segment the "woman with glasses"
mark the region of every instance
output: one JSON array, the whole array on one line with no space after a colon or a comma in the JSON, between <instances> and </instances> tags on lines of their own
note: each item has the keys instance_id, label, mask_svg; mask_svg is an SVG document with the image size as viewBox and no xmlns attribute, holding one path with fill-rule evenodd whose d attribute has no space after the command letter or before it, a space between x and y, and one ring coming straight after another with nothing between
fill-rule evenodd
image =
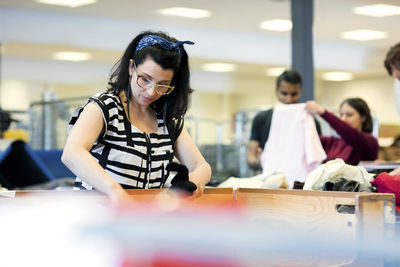
<instances>
[{"instance_id":1,"label":"woman with glasses","mask_svg":"<svg viewBox=\"0 0 400 267\"><path fill-rule=\"evenodd\" d=\"M339 109L340 117L339 118L314 101L308 101L306 104L306 108L309 113L313 115L318 114L340 135L340 138L329 136L320 136L321 143L327 155L325 162L333 159L340 158L344 160L347 164L356 165L362 160L369 161L377 159L379 147L377 140L372 134L373 122L368 105L362 98L348 98L342 102Z\"/></svg>"},{"instance_id":2,"label":"woman with glasses","mask_svg":"<svg viewBox=\"0 0 400 267\"><path fill-rule=\"evenodd\" d=\"M197 148L184 125L183 118L187 110L189 95L194 91L190 88L188 56L183 45L194 45L189 41L179 41L163 32L143 32L133 39L114 68L108 83L109 87L107 91L99 93L89 99L86 104L75 111L69 124L68 137L61 160L77 175L75 187L89 189L94 188L108 195L116 201L125 199L127 195L123 188L162 188L169 174L168 163L173 161L174 156L189 169L189 180L198 187L192 196L196 197L201 195L211 176L211 169Z\"/></svg>"}]
</instances>

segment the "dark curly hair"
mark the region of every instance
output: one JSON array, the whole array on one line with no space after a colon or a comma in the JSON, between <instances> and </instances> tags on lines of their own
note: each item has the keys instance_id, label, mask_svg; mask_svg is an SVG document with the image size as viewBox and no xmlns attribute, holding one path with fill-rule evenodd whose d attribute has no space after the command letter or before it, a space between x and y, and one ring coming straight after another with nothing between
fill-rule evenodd
<instances>
[{"instance_id":1,"label":"dark curly hair","mask_svg":"<svg viewBox=\"0 0 400 267\"><path fill-rule=\"evenodd\" d=\"M169 95L165 95L161 97L150 105L155 110L157 114L163 114L164 122L174 119L178 119L183 117L188 109L189 101L189 95L194 91L190 86L190 76L188 56L183 46L181 46L181 54L176 50L167 51L157 44L145 47L135 54L135 50L142 37L146 35L156 35L174 43L178 41L164 32L145 31L136 36L127 47L121 59L114 65L109 81L109 91L118 92L124 91L126 95L128 107L131 100L131 93L129 81L129 66L131 58L135 62L137 66L140 65L149 57L164 69L172 69L174 74L171 84L176 87Z\"/></svg>"},{"instance_id":2,"label":"dark curly hair","mask_svg":"<svg viewBox=\"0 0 400 267\"><path fill-rule=\"evenodd\" d=\"M397 45L392 46L388 52L384 61L384 65L389 74L392 76L392 66L397 67L395 68L400 69L400 43L395 44Z\"/></svg>"},{"instance_id":3,"label":"dark curly hair","mask_svg":"<svg viewBox=\"0 0 400 267\"><path fill-rule=\"evenodd\" d=\"M340 105L340 109L345 103L347 104L354 108L360 115L360 117L364 117L365 119L363 123L362 124L362 132L366 132L371 133L373 129L373 121L370 110L367 103L362 99L360 98L347 98L349 99L345 99Z\"/></svg>"}]
</instances>

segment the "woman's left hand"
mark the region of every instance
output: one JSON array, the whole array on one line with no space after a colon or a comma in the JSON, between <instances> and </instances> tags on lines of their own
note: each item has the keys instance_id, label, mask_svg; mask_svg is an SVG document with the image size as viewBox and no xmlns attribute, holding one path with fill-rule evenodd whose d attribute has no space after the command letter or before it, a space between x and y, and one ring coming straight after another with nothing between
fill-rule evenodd
<instances>
[{"instance_id":1,"label":"woman's left hand","mask_svg":"<svg viewBox=\"0 0 400 267\"><path fill-rule=\"evenodd\" d=\"M195 177L190 177L189 180L196 184L197 188L193 193L192 196L193 199L197 198L202 196L205 188L204 182L200 181L202 180Z\"/></svg>"}]
</instances>

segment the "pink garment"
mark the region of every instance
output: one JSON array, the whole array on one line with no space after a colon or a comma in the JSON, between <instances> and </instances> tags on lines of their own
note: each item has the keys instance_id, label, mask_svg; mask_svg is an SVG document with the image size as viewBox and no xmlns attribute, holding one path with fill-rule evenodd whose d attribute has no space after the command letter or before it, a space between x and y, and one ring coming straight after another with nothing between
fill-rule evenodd
<instances>
[{"instance_id":1,"label":"pink garment","mask_svg":"<svg viewBox=\"0 0 400 267\"><path fill-rule=\"evenodd\" d=\"M261 156L261 163L263 170L263 174L268 175L276 173L284 173L291 189L293 186L294 181L304 182L309 172L319 166L322 161L326 158L326 154L321 144L316 128L314 118L306 111L304 103L300 104L275 104L269 136Z\"/></svg>"}]
</instances>

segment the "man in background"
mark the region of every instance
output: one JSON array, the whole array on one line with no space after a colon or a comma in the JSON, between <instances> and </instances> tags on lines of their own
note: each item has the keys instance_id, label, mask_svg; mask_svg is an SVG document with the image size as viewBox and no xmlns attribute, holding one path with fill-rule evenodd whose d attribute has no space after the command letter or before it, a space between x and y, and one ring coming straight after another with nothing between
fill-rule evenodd
<instances>
[{"instance_id":1,"label":"man in background","mask_svg":"<svg viewBox=\"0 0 400 267\"><path fill-rule=\"evenodd\" d=\"M248 162L251 169L256 170L261 170L260 159L260 155L268 139L270 130L273 113L273 108L269 109L258 113L253 120L250 139L248 149ZM302 80L300 75L296 71L288 70L278 76L276 83L276 94L280 103L285 104L294 104L299 102L302 90ZM320 134L320 127L317 122L317 129Z\"/></svg>"},{"instance_id":2,"label":"man in background","mask_svg":"<svg viewBox=\"0 0 400 267\"><path fill-rule=\"evenodd\" d=\"M4 110L0 108L0 152L6 150L8 147L14 140L6 139L4 139L4 134L9 128L12 121L11 117L9 112L5 111Z\"/></svg>"},{"instance_id":3,"label":"man in background","mask_svg":"<svg viewBox=\"0 0 400 267\"><path fill-rule=\"evenodd\" d=\"M400 43L396 44L390 48L386 55L386 57L384 61L384 65L389 75L396 79L400 82ZM398 168L389 173L393 175L400 174L400 168ZM400 101L399 99L395 99L396 102ZM395 88L395 96L396 94L396 86Z\"/></svg>"},{"instance_id":4,"label":"man in background","mask_svg":"<svg viewBox=\"0 0 400 267\"><path fill-rule=\"evenodd\" d=\"M384 61L384 65L389 74L400 81L400 43L395 44L397 45L392 46L388 52Z\"/></svg>"}]
</instances>

